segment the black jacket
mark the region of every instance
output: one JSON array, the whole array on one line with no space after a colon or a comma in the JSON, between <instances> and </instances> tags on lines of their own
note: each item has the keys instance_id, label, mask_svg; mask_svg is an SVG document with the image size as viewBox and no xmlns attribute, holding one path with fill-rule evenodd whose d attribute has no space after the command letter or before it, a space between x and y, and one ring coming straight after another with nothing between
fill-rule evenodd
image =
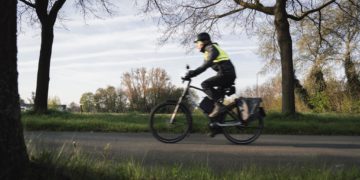
<instances>
[{"instance_id":1,"label":"black jacket","mask_svg":"<svg viewBox=\"0 0 360 180\"><path fill-rule=\"evenodd\" d=\"M210 67L217 72L217 75L223 76L227 76L236 77L235 69L233 65L230 60L230 59L226 61L223 61L215 63L214 60L219 56L219 52L216 47L214 47L213 43L209 43L209 44L204 46L201 50L201 52L205 53L206 51L208 54L208 58L207 60L205 59L203 64L201 66L194 70L192 74L190 75L193 77L198 75L205 71L206 69Z\"/></svg>"}]
</instances>

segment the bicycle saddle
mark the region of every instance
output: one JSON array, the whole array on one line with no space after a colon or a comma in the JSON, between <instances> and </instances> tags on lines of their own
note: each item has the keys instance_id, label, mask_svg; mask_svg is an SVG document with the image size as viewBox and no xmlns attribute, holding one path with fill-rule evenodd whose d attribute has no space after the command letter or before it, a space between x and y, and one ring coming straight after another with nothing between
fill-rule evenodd
<instances>
[{"instance_id":1,"label":"bicycle saddle","mask_svg":"<svg viewBox=\"0 0 360 180\"><path fill-rule=\"evenodd\" d=\"M219 88L218 90L224 94L228 96L230 96L234 94L235 94L236 90L235 86L234 85L233 83L231 86L227 87L219 87Z\"/></svg>"}]
</instances>

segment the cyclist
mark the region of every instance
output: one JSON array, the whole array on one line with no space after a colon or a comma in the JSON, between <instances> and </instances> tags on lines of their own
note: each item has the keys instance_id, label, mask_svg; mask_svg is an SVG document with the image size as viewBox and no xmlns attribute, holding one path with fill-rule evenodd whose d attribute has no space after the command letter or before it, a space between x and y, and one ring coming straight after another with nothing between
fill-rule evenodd
<instances>
[{"instance_id":1,"label":"cyclist","mask_svg":"<svg viewBox=\"0 0 360 180\"><path fill-rule=\"evenodd\" d=\"M225 51L221 49L217 43L212 42L209 33L203 32L198 34L196 40L193 42L196 43L196 48L200 50L200 52L204 53L204 62L201 66L194 70L190 70L185 77L185 79L189 79L196 76L200 74L210 67L218 73L214 76L209 78L203 81L201 85L204 91L208 96L211 99L215 102L215 106L213 110L208 116L212 118L218 116L222 111L222 104L221 102L224 95L213 87L224 88L229 87L234 84L236 78L236 74L235 69L228 55Z\"/></svg>"}]
</instances>

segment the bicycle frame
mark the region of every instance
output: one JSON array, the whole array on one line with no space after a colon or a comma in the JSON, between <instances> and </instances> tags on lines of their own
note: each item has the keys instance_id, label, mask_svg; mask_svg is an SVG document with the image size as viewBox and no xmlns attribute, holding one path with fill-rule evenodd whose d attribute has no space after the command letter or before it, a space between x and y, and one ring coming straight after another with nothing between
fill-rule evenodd
<instances>
[{"instance_id":1,"label":"bicycle frame","mask_svg":"<svg viewBox=\"0 0 360 180\"><path fill-rule=\"evenodd\" d=\"M186 87L182 94L178 100L173 113L170 120L170 123L173 124L175 118L181 103L182 103L185 97L188 93L190 88L198 90L204 92L204 90L195 86L190 85L191 83L191 79L186 81L188 81L188 82ZM241 119L230 110L229 110L227 106L225 106L226 108L227 113L238 122L233 123L229 123L223 124L218 122L214 123L218 126L224 127L227 126L243 126L243 120ZM207 114L203 113L208 117Z\"/></svg>"}]
</instances>

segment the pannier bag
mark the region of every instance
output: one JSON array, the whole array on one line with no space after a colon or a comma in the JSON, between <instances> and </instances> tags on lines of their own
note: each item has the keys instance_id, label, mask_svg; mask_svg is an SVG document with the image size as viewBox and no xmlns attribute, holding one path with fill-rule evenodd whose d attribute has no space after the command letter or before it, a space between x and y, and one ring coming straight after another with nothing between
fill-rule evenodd
<instances>
[{"instance_id":1,"label":"pannier bag","mask_svg":"<svg viewBox=\"0 0 360 180\"><path fill-rule=\"evenodd\" d=\"M236 99L237 106L241 114L242 119L246 121L247 120L252 116L257 113L258 113L257 110L261 111L260 114L261 116L265 116L264 110L260 107L259 109L260 104L262 101L262 99L260 98L247 98L241 97Z\"/></svg>"},{"instance_id":2,"label":"pannier bag","mask_svg":"<svg viewBox=\"0 0 360 180\"><path fill-rule=\"evenodd\" d=\"M262 100L261 98L247 98L242 97L235 99L235 101L229 105L227 106L234 108L233 112L239 115L245 121L252 117L254 114L259 113L260 116L265 117L265 112L263 108L259 107ZM204 97L204 99L200 102L199 106L202 111L207 114L210 114L213 110L214 106L214 102L209 98L208 97Z\"/></svg>"},{"instance_id":3,"label":"pannier bag","mask_svg":"<svg viewBox=\"0 0 360 180\"><path fill-rule=\"evenodd\" d=\"M210 98L206 97L205 96L201 102L200 102L199 106L203 111L204 113L209 114L211 113L214 107L214 103Z\"/></svg>"}]
</instances>

